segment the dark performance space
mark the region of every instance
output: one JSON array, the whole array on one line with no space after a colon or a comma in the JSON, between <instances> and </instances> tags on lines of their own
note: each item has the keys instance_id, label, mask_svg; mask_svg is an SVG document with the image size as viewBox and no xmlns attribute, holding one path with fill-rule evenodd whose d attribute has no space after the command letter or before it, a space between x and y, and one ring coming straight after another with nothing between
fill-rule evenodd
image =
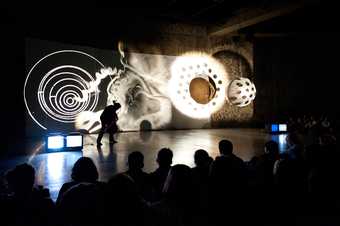
<instances>
[{"instance_id":1,"label":"dark performance space","mask_svg":"<svg viewBox=\"0 0 340 226\"><path fill-rule=\"evenodd\" d=\"M339 8L335 2L316 0L238 0L230 1L220 0L188 1L166 0L154 5L144 5L138 8L130 0L123 3L130 7L120 7L114 2L104 5L95 2L87 8L74 4L62 5L52 4L47 8L0 6L2 85L1 93L2 99L1 116L3 120L0 147L0 225L46 226L117 225L125 226L140 225L156 226L251 225L275 226L292 225L340 225L340 210L339 125L338 62L340 50Z\"/></svg>"}]
</instances>

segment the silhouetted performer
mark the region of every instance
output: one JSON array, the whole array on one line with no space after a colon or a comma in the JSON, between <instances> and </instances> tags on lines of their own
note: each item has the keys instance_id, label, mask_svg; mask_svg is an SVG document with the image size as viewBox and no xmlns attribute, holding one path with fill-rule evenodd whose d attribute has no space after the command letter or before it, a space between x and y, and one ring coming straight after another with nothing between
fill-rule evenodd
<instances>
[{"instance_id":1,"label":"silhouetted performer","mask_svg":"<svg viewBox=\"0 0 340 226\"><path fill-rule=\"evenodd\" d=\"M109 139L110 143L116 143L113 136L118 131L117 120L118 122L118 117L116 112L121 106L120 104L114 101L113 100L113 105L110 105L106 106L100 117L101 123L102 126L97 139L97 144L98 146L102 145L101 142L102 136L103 138L104 133L109 133Z\"/></svg>"}]
</instances>

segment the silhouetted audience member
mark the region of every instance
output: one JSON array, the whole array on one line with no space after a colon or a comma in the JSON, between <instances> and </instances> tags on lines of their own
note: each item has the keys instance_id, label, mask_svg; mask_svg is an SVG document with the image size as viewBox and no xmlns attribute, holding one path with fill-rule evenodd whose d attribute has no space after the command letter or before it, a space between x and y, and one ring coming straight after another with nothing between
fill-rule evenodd
<instances>
[{"instance_id":1,"label":"silhouetted audience member","mask_svg":"<svg viewBox=\"0 0 340 226\"><path fill-rule=\"evenodd\" d=\"M172 150L168 148L163 148L158 152L157 156L157 160L156 160L159 166L155 171L150 174L150 177L153 188L153 194L152 201L157 201L161 199L162 195L163 186L168 174L171 167L172 162L173 154Z\"/></svg>"},{"instance_id":2,"label":"silhouetted audience member","mask_svg":"<svg viewBox=\"0 0 340 226\"><path fill-rule=\"evenodd\" d=\"M147 224L149 216L148 210L148 206L144 199L142 198L140 193L135 182L128 174L121 173L114 176L108 181L106 189L105 188L104 212L107 217L108 225L128 226L151 225Z\"/></svg>"},{"instance_id":3,"label":"silhouetted audience member","mask_svg":"<svg viewBox=\"0 0 340 226\"><path fill-rule=\"evenodd\" d=\"M213 159L209 156L208 152L202 149L200 149L195 152L194 156L194 160L196 167L192 168L193 180L194 185L197 191L197 195L198 211L197 215L202 217L201 218L200 222L203 224L209 224L209 221L207 221L206 215L209 203L210 194L209 193L209 178L210 166L213 161Z\"/></svg>"},{"instance_id":4,"label":"silhouetted audience member","mask_svg":"<svg viewBox=\"0 0 340 226\"><path fill-rule=\"evenodd\" d=\"M290 132L287 136L288 149L279 154L279 144L274 141L265 142L263 154L252 158L249 162L245 163L233 153L233 143L228 140L220 140L219 145L220 155L213 160L205 150L199 148L194 155L195 167L191 168L185 165L179 164L171 167L172 163L173 153L169 148L161 148L157 155L158 168L150 175L144 172L144 155L138 151L130 153L128 157L128 171L115 175L106 183L98 182L98 172L95 164L89 157L83 157L77 160L72 169L72 181L64 184L59 192L56 209L49 195L49 191L40 186L34 186L35 176L35 169L27 164L22 164L7 172L5 178L6 184L2 184L0 191L1 225L30 226L51 225L66 226L95 225L142 226L146 225L161 226L240 225L294 225L299 220L317 225L310 216L321 216L321 220L328 220L335 226L337 222L340 208L340 181L339 152L336 136L331 129L327 118L318 119L306 115L296 121L290 118ZM334 221L324 216L335 216Z\"/></svg>"},{"instance_id":5,"label":"silhouetted audience member","mask_svg":"<svg viewBox=\"0 0 340 226\"><path fill-rule=\"evenodd\" d=\"M210 166L213 161L213 159L209 156L208 152L202 149L200 149L196 151L194 155L194 161L196 166L193 168L192 168L195 185L199 186L206 187L207 183L208 183L209 179Z\"/></svg>"},{"instance_id":6,"label":"silhouetted audience member","mask_svg":"<svg viewBox=\"0 0 340 226\"><path fill-rule=\"evenodd\" d=\"M98 181L97 181L99 176L98 173L96 165L94 163L91 158L87 157L80 157L75 163L72 169L72 171L71 175L72 181L63 184L59 192L57 200L57 204L59 204L60 200L65 192L73 186L83 182L88 183L93 183L98 185L99 186L103 185L103 183Z\"/></svg>"},{"instance_id":7,"label":"silhouetted audience member","mask_svg":"<svg viewBox=\"0 0 340 226\"><path fill-rule=\"evenodd\" d=\"M231 141L227 140L221 140L219 143L219 148L220 156L216 157L215 161L213 163L218 159L219 163L225 162L228 169L232 170L232 173L239 179L244 181L245 167L244 163L242 159L233 154L233 145ZM214 167L216 166L212 166L213 171L215 169ZM223 173L225 172L220 172Z\"/></svg>"},{"instance_id":8,"label":"silhouetted audience member","mask_svg":"<svg viewBox=\"0 0 340 226\"><path fill-rule=\"evenodd\" d=\"M233 154L233 145L231 141L224 139L226 140L221 140L219 143L219 148L220 156L223 157L227 157L233 159L234 161L240 163L238 164L243 164L243 160L238 157L237 156Z\"/></svg>"},{"instance_id":9,"label":"silhouetted audience member","mask_svg":"<svg viewBox=\"0 0 340 226\"><path fill-rule=\"evenodd\" d=\"M195 199L195 190L193 185L192 174L190 167L181 164L177 164L171 168L163 189L164 196L162 200L158 202L152 204L151 208L153 217L153 225L172 226L195 225L195 206L196 208Z\"/></svg>"},{"instance_id":10,"label":"silhouetted audience member","mask_svg":"<svg viewBox=\"0 0 340 226\"><path fill-rule=\"evenodd\" d=\"M320 143L314 146L306 148L306 157L308 165L309 170L308 175L308 192L309 194L311 211L317 214L323 213L324 214L338 214L340 207L340 197L339 193L340 187L340 182L339 177L340 169L338 165L339 157L339 153L336 144L336 140L331 136L325 134L320 137Z\"/></svg>"},{"instance_id":11,"label":"silhouetted audience member","mask_svg":"<svg viewBox=\"0 0 340 226\"><path fill-rule=\"evenodd\" d=\"M307 169L307 170L311 170L312 168L317 167L319 163L321 158L322 158L321 151L321 145L318 143L314 144L312 144L305 147L304 154L304 158Z\"/></svg>"},{"instance_id":12,"label":"silhouetted audience member","mask_svg":"<svg viewBox=\"0 0 340 226\"><path fill-rule=\"evenodd\" d=\"M263 214L263 207L273 206L277 205L277 200L272 197L277 196L274 180L274 166L276 161L279 160L279 146L277 142L271 140L266 142L264 146L264 154L258 157L253 157L251 162L249 163L248 174L248 180L249 190L246 195L248 196L247 202L252 203L256 203L260 208L249 209L251 216L257 216ZM268 208L266 210L267 216L262 220L272 220L279 216L276 213L276 209Z\"/></svg>"},{"instance_id":13,"label":"silhouetted audience member","mask_svg":"<svg viewBox=\"0 0 340 226\"><path fill-rule=\"evenodd\" d=\"M211 185L210 190L211 197L210 210L210 218L215 216L213 224L217 224L220 225L223 217L226 212L230 213L230 220L232 224L238 223L236 219L233 219L239 211L245 211L245 206L243 204L246 192L246 174L244 162L238 157L233 154L233 144L228 140L223 140L219 142L219 148L221 155L216 158L211 165L210 174Z\"/></svg>"},{"instance_id":14,"label":"silhouetted audience member","mask_svg":"<svg viewBox=\"0 0 340 226\"><path fill-rule=\"evenodd\" d=\"M287 151L288 157L292 160L298 160L298 161L302 160L304 148L302 138L298 133L289 133L286 138L287 143L288 147Z\"/></svg>"},{"instance_id":15,"label":"silhouetted audience member","mask_svg":"<svg viewBox=\"0 0 340 226\"><path fill-rule=\"evenodd\" d=\"M17 166L6 174L6 180L8 184L10 193L0 201L1 213L1 221L2 225L30 225L34 226L45 225L53 225L54 203L50 198L49 191L40 186L36 187L34 186L35 176L35 169L31 165L24 163Z\"/></svg>"},{"instance_id":16,"label":"silhouetted audience member","mask_svg":"<svg viewBox=\"0 0 340 226\"><path fill-rule=\"evenodd\" d=\"M293 158L291 157L291 153L286 152L286 153L281 154L281 159L275 163L274 170L274 181L277 194L279 194L281 198L281 205L278 206L278 212L284 211L288 205L292 212L300 211L301 214L305 209L303 205L305 202L307 188L307 184L306 171L304 163L301 159ZM288 216L293 217L294 215ZM294 205L290 204L294 203Z\"/></svg>"},{"instance_id":17,"label":"silhouetted audience member","mask_svg":"<svg viewBox=\"0 0 340 226\"><path fill-rule=\"evenodd\" d=\"M62 196L59 201L58 207L59 219L63 225L78 226L88 225L89 226L101 225L104 223L102 221L104 217L101 207L101 187L96 184L92 183L85 182L81 182L73 186L64 192Z\"/></svg>"},{"instance_id":18,"label":"silhouetted audience member","mask_svg":"<svg viewBox=\"0 0 340 226\"><path fill-rule=\"evenodd\" d=\"M150 175L146 173L142 170L144 166L144 156L141 152L137 151L133 151L135 152L130 153L128 157L128 169L125 173L131 177L134 181L136 184L138 190L144 199L148 201L152 199L151 182L150 179Z\"/></svg>"},{"instance_id":19,"label":"silhouetted audience member","mask_svg":"<svg viewBox=\"0 0 340 226\"><path fill-rule=\"evenodd\" d=\"M213 159L209 156L208 152L202 149L200 149L196 151L194 155L194 160L196 167L193 168L193 175L195 179L201 182L205 183L209 180L208 179L210 167L211 162L212 164Z\"/></svg>"},{"instance_id":20,"label":"silhouetted audience member","mask_svg":"<svg viewBox=\"0 0 340 226\"><path fill-rule=\"evenodd\" d=\"M256 166L257 176L257 182L262 185L263 185L261 189L270 190L272 189L272 186L274 182L274 175L273 173L274 169L274 165L277 160L279 160L279 147L277 142L271 140L271 141L266 142L264 148L264 153L258 160Z\"/></svg>"}]
</instances>

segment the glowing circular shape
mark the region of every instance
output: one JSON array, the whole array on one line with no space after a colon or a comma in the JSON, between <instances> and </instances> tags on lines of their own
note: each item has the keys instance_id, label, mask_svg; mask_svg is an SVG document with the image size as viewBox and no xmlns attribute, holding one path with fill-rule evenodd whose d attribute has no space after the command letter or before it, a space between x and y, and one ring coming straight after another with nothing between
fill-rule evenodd
<instances>
[{"instance_id":1,"label":"glowing circular shape","mask_svg":"<svg viewBox=\"0 0 340 226\"><path fill-rule=\"evenodd\" d=\"M212 57L206 54L200 53L190 53L179 57L171 64L171 77L168 84L168 91L173 104L175 108L185 115L193 118L197 118L201 119L205 118L209 118L211 114L219 110L225 102L226 96L224 91L229 81L227 73L222 64Z\"/></svg>"},{"instance_id":2,"label":"glowing circular shape","mask_svg":"<svg viewBox=\"0 0 340 226\"><path fill-rule=\"evenodd\" d=\"M26 107L31 118L43 129L51 129L58 128L66 124L73 124L77 116L84 111L92 111L97 107L99 96L99 92L95 91L88 95L85 91L89 89L89 83L96 81L95 73L105 66L94 57L84 52L73 50L63 50L48 54L36 62L30 70L26 78L24 86L24 99Z\"/></svg>"},{"instance_id":3,"label":"glowing circular shape","mask_svg":"<svg viewBox=\"0 0 340 226\"><path fill-rule=\"evenodd\" d=\"M197 78L192 79L189 86L190 95L197 103L201 104L205 104L209 103L209 101L213 99L215 95L216 91L215 87L214 89L215 83L212 84L210 83L214 81L211 79L208 80L200 77L195 77Z\"/></svg>"},{"instance_id":4,"label":"glowing circular shape","mask_svg":"<svg viewBox=\"0 0 340 226\"><path fill-rule=\"evenodd\" d=\"M255 99L256 93L256 89L254 84L247 78L240 78L236 79L231 82L226 90L227 94L227 100L228 100L230 104L240 107L243 107L248 105Z\"/></svg>"}]
</instances>

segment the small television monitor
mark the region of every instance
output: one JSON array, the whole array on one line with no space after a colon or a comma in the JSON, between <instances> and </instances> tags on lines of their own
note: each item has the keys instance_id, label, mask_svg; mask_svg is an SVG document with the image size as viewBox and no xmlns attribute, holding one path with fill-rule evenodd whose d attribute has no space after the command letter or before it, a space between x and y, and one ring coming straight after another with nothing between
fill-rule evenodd
<instances>
[{"instance_id":1,"label":"small television monitor","mask_svg":"<svg viewBox=\"0 0 340 226\"><path fill-rule=\"evenodd\" d=\"M82 148L83 144L83 138L81 134L74 134L70 135L67 135L66 138L66 148Z\"/></svg>"},{"instance_id":2,"label":"small television monitor","mask_svg":"<svg viewBox=\"0 0 340 226\"><path fill-rule=\"evenodd\" d=\"M287 124L279 124L279 131L282 132L287 132Z\"/></svg>"},{"instance_id":3,"label":"small television monitor","mask_svg":"<svg viewBox=\"0 0 340 226\"><path fill-rule=\"evenodd\" d=\"M279 125L277 124L271 124L271 132L278 132L279 130Z\"/></svg>"},{"instance_id":4,"label":"small television monitor","mask_svg":"<svg viewBox=\"0 0 340 226\"><path fill-rule=\"evenodd\" d=\"M64 137L60 135L51 135L47 137L47 149L60 149L64 147Z\"/></svg>"}]
</instances>

